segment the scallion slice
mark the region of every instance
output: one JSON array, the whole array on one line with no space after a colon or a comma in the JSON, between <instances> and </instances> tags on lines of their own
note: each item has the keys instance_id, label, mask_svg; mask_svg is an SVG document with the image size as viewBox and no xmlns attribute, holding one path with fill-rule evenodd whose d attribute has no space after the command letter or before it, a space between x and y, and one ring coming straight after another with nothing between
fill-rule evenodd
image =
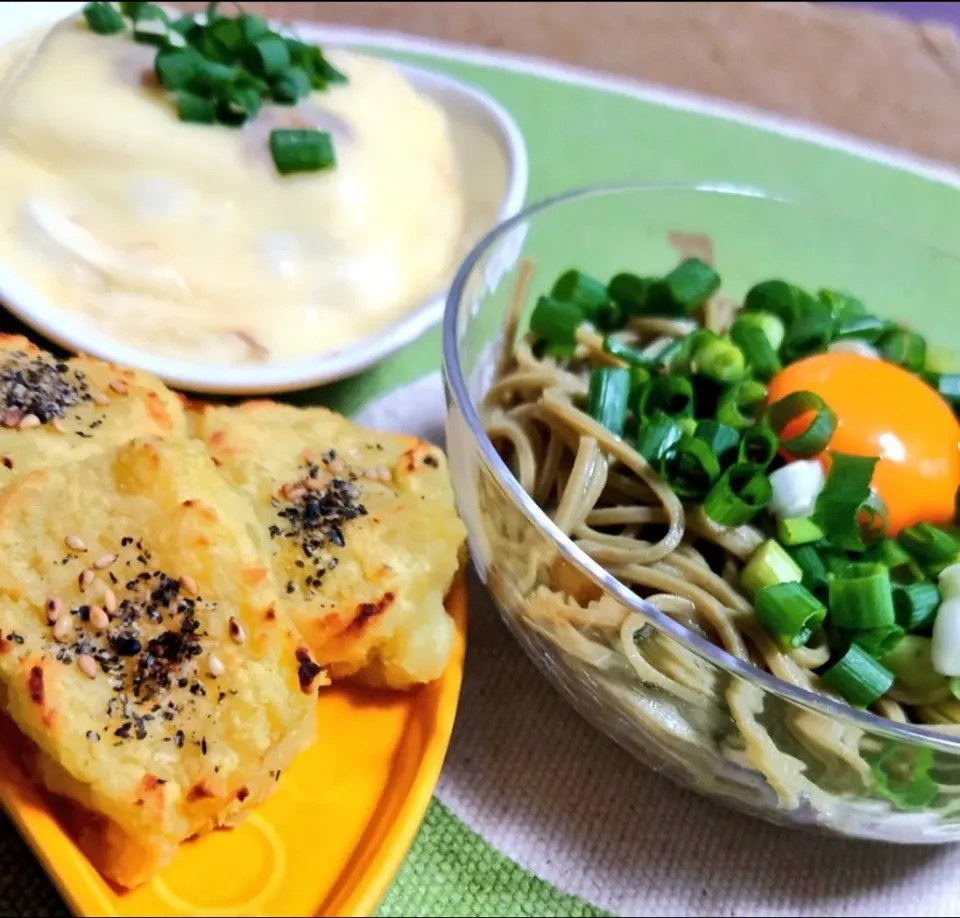
<instances>
[{"instance_id":1,"label":"scallion slice","mask_svg":"<svg viewBox=\"0 0 960 918\"><path fill-rule=\"evenodd\" d=\"M612 301L604 284L589 275L575 269L570 269L562 274L555 282L550 292L550 296L559 301L572 302L580 308L586 318L603 331L615 330L619 326L621 312L616 303Z\"/></svg>"},{"instance_id":2,"label":"scallion slice","mask_svg":"<svg viewBox=\"0 0 960 918\"><path fill-rule=\"evenodd\" d=\"M875 783L874 792L888 800L901 811L916 811L929 807L940 794L940 786L929 774L934 762L933 751L927 747L912 746L899 741L887 740L880 754L868 754L864 756L870 767Z\"/></svg>"},{"instance_id":3,"label":"scallion slice","mask_svg":"<svg viewBox=\"0 0 960 918\"><path fill-rule=\"evenodd\" d=\"M805 645L812 634L822 626L827 612L826 607L799 582L784 582L764 587L758 591L754 599L755 614L761 623L787 648L796 648Z\"/></svg>"},{"instance_id":4,"label":"scallion slice","mask_svg":"<svg viewBox=\"0 0 960 918\"><path fill-rule=\"evenodd\" d=\"M878 343L878 348L881 355L887 360L903 367L912 372L919 372L923 369L926 358L927 345L925 339L921 336L905 329L897 329L887 333L881 337Z\"/></svg>"},{"instance_id":5,"label":"scallion slice","mask_svg":"<svg viewBox=\"0 0 960 918\"><path fill-rule=\"evenodd\" d=\"M829 584L829 603L831 618L838 627L857 632L888 627L896 623L891 583L888 569L880 563L849 563Z\"/></svg>"},{"instance_id":6,"label":"scallion slice","mask_svg":"<svg viewBox=\"0 0 960 918\"><path fill-rule=\"evenodd\" d=\"M739 348L748 367L760 379L769 380L782 368L777 353L763 330L750 320L750 314L737 318L730 330L730 337Z\"/></svg>"},{"instance_id":7,"label":"scallion slice","mask_svg":"<svg viewBox=\"0 0 960 918\"><path fill-rule=\"evenodd\" d=\"M743 431L739 446L739 458L741 462L749 463L764 469L772 462L776 455L779 447L778 438L768 425L761 423L748 428Z\"/></svg>"},{"instance_id":8,"label":"scallion slice","mask_svg":"<svg viewBox=\"0 0 960 918\"><path fill-rule=\"evenodd\" d=\"M722 526L738 526L747 522L769 504L772 496L772 488L766 475L754 465L741 463L730 466L713 486L705 498L703 508L707 517Z\"/></svg>"},{"instance_id":9,"label":"scallion slice","mask_svg":"<svg viewBox=\"0 0 960 918\"><path fill-rule=\"evenodd\" d=\"M310 78L306 71L298 67L289 67L273 80L271 84L271 95L274 101L280 104L294 104L311 93L312 87Z\"/></svg>"},{"instance_id":10,"label":"scallion slice","mask_svg":"<svg viewBox=\"0 0 960 918\"><path fill-rule=\"evenodd\" d=\"M802 573L801 581L810 592L820 595L826 588L829 581L828 571L817 549L811 543L791 548L789 555Z\"/></svg>"},{"instance_id":11,"label":"scallion slice","mask_svg":"<svg viewBox=\"0 0 960 918\"><path fill-rule=\"evenodd\" d=\"M740 436L739 432L735 429L718 421L707 419L698 422L695 432L695 436L706 443L718 458L723 466L729 460L736 457Z\"/></svg>"},{"instance_id":12,"label":"scallion slice","mask_svg":"<svg viewBox=\"0 0 960 918\"><path fill-rule=\"evenodd\" d=\"M874 344L891 328L891 322L869 315L845 318L835 321L833 335L834 340L859 339Z\"/></svg>"},{"instance_id":13,"label":"scallion slice","mask_svg":"<svg viewBox=\"0 0 960 918\"><path fill-rule=\"evenodd\" d=\"M820 396L813 392L799 391L791 393L769 406L766 415L766 420L787 453L796 458L807 458L817 455L826 448L836 428L836 417ZM813 417L800 433L792 432L788 438L783 438L786 431L795 423L800 423L812 413Z\"/></svg>"},{"instance_id":14,"label":"scallion slice","mask_svg":"<svg viewBox=\"0 0 960 918\"><path fill-rule=\"evenodd\" d=\"M604 338L603 351L619 359L632 366L647 368L654 366L654 361L635 347L608 335Z\"/></svg>"},{"instance_id":15,"label":"scallion slice","mask_svg":"<svg viewBox=\"0 0 960 918\"><path fill-rule=\"evenodd\" d=\"M741 573L741 584L746 591L755 596L762 588L775 584L787 582L800 582L803 578L803 571L789 554L774 539L767 539L755 550L746 563Z\"/></svg>"},{"instance_id":16,"label":"scallion slice","mask_svg":"<svg viewBox=\"0 0 960 918\"><path fill-rule=\"evenodd\" d=\"M792 362L813 354L825 351L833 336L833 322L829 306L825 302L813 298L801 291L796 291L796 309L793 322L787 327L787 332L781 350L785 362Z\"/></svg>"},{"instance_id":17,"label":"scallion slice","mask_svg":"<svg viewBox=\"0 0 960 918\"><path fill-rule=\"evenodd\" d=\"M641 422L648 421L655 411L662 411L672 418L685 418L694 416L694 390L690 379L678 376L664 376L654 378L643 388L639 396L636 414Z\"/></svg>"},{"instance_id":18,"label":"scallion slice","mask_svg":"<svg viewBox=\"0 0 960 918\"><path fill-rule=\"evenodd\" d=\"M780 542L787 546L796 546L821 541L824 537L824 531L810 518L801 517L779 519L777 523L777 532Z\"/></svg>"},{"instance_id":19,"label":"scallion slice","mask_svg":"<svg viewBox=\"0 0 960 918\"><path fill-rule=\"evenodd\" d=\"M256 116L263 103L263 96L255 86L236 84L226 91L218 102L216 108L217 120L221 123L230 126L241 126ZM281 174L286 174L278 159L274 146L273 134L280 133L275 131L271 134L270 143L275 163ZM302 133L298 131L293 133Z\"/></svg>"},{"instance_id":20,"label":"scallion slice","mask_svg":"<svg viewBox=\"0 0 960 918\"><path fill-rule=\"evenodd\" d=\"M584 320L583 312L575 304L556 300L548 296L539 296L531 315L529 326L531 332L539 339L555 345L573 346L576 332Z\"/></svg>"},{"instance_id":21,"label":"scallion slice","mask_svg":"<svg viewBox=\"0 0 960 918\"><path fill-rule=\"evenodd\" d=\"M125 29L125 23L119 11L109 2L88 2L83 9L83 15L90 29L97 34L104 35L117 34Z\"/></svg>"},{"instance_id":22,"label":"scallion slice","mask_svg":"<svg viewBox=\"0 0 960 918\"><path fill-rule=\"evenodd\" d=\"M283 37L273 34L268 34L254 43L246 49L246 58L249 69L254 73L268 78L277 77L291 66L290 52L287 44Z\"/></svg>"},{"instance_id":23,"label":"scallion slice","mask_svg":"<svg viewBox=\"0 0 960 918\"><path fill-rule=\"evenodd\" d=\"M928 343L926 349L926 355L923 367L924 372L935 374L949 374L957 370L957 361L955 352L949 348L935 346Z\"/></svg>"},{"instance_id":24,"label":"scallion slice","mask_svg":"<svg viewBox=\"0 0 960 918\"><path fill-rule=\"evenodd\" d=\"M904 629L895 624L874 629L857 632L851 635L852 642L857 644L865 651L879 661L896 648L905 635Z\"/></svg>"},{"instance_id":25,"label":"scallion slice","mask_svg":"<svg viewBox=\"0 0 960 918\"><path fill-rule=\"evenodd\" d=\"M905 631L912 632L924 630L932 626L941 598L937 586L927 581L903 585L898 585L893 588L893 599L896 621Z\"/></svg>"},{"instance_id":26,"label":"scallion slice","mask_svg":"<svg viewBox=\"0 0 960 918\"><path fill-rule=\"evenodd\" d=\"M647 313L647 299L649 291L655 282L653 278L645 278L629 273L619 273L612 278L607 287L607 292L611 299L618 303L625 314L629 316L638 316Z\"/></svg>"},{"instance_id":27,"label":"scallion slice","mask_svg":"<svg viewBox=\"0 0 960 918\"><path fill-rule=\"evenodd\" d=\"M242 14L238 20L245 45L252 45L262 38L270 34L271 30L267 20L259 16L248 14Z\"/></svg>"},{"instance_id":28,"label":"scallion slice","mask_svg":"<svg viewBox=\"0 0 960 918\"><path fill-rule=\"evenodd\" d=\"M155 70L159 83L167 90L173 92L189 88L195 84L198 74L203 66L203 59L195 49L191 48L165 49L159 52L155 61Z\"/></svg>"},{"instance_id":29,"label":"scallion slice","mask_svg":"<svg viewBox=\"0 0 960 918\"><path fill-rule=\"evenodd\" d=\"M785 328L789 329L794 320L796 312L796 289L782 280L773 279L756 284L746 294L742 307L745 312L761 312L773 314L782 322Z\"/></svg>"},{"instance_id":30,"label":"scallion slice","mask_svg":"<svg viewBox=\"0 0 960 918\"><path fill-rule=\"evenodd\" d=\"M641 427L638 433L636 443L636 451L653 466L657 467L675 444L681 439L684 434L682 428L676 419L670 417L661 411L656 411L646 424Z\"/></svg>"},{"instance_id":31,"label":"scallion slice","mask_svg":"<svg viewBox=\"0 0 960 918\"><path fill-rule=\"evenodd\" d=\"M814 517L831 541L840 548L852 551L862 551L865 547L862 531L862 512L871 496L870 485L878 458L857 456L836 452L830 455L830 466L824 486L817 499Z\"/></svg>"},{"instance_id":32,"label":"scallion slice","mask_svg":"<svg viewBox=\"0 0 960 918\"><path fill-rule=\"evenodd\" d=\"M774 353L778 352L785 336L785 327L783 321L772 313L761 311L744 312L742 309L735 320L743 327L754 327L763 333Z\"/></svg>"},{"instance_id":33,"label":"scallion slice","mask_svg":"<svg viewBox=\"0 0 960 918\"><path fill-rule=\"evenodd\" d=\"M893 673L898 683L910 688L922 691L932 690L942 685L946 679L933 668L930 638L908 633L886 654L881 659L882 664Z\"/></svg>"},{"instance_id":34,"label":"scallion slice","mask_svg":"<svg viewBox=\"0 0 960 918\"><path fill-rule=\"evenodd\" d=\"M631 375L629 370L625 368L597 367L591 371L588 395L588 414L617 436L622 436L626 419L631 388Z\"/></svg>"},{"instance_id":35,"label":"scallion slice","mask_svg":"<svg viewBox=\"0 0 960 918\"><path fill-rule=\"evenodd\" d=\"M919 523L902 530L898 536L899 543L909 554L923 564L938 565L954 560L960 550L960 546L952 536L938 527L928 523Z\"/></svg>"},{"instance_id":36,"label":"scallion slice","mask_svg":"<svg viewBox=\"0 0 960 918\"><path fill-rule=\"evenodd\" d=\"M177 96L177 107L178 117L184 122L200 124L213 124L216 120L216 104L211 98L186 91L182 91Z\"/></svg>"},{"instance_id":37,"label":"scallion slice","mask_svg":"<svg viewBox=\"0 0 960 918\"><path fill-rule=\"evenodd\" d=\"M822 680L828 687L834 690L854 706L865 708L886 694L894 683L894 675L855 643L851 643L843 657L823 673Z\"/></svg>"},{"instance_id":38,"label":"scallion slice","mask_svg":"<svg viewBox=\"0 0 960 918\"><path fill-rule=\"evenodd\" d=\"M818 291L817 297L829 306L832 319L835 324L865 316L867 312L863 302L856 297L846 292L823 288Z\"/></svg>"},{"instance_id":39,"label":"scallion slice","mask_svg":"<svg viewBox=\"0 0 960 918\"><path fill-rule=\"evenodd\" d=\"M745 379L727 388L718 401L716 417L721 422L740 430L753 426L762 416L767 396L767 388L755 379Z\"/></svg>"},{"instance_id":40,"label":"scallion slice","mask_svg":"<svg viewBox=\"0 0 960 918\"><path fill-rule=\"evenodd\" d=\"M663 315L686 315L706 302L720 287L720 278L714 269L704 261L698 258L688 258L679 263L660 281L653 284L647 293L647 301L651 310Z\"/></svg>"},{"instance_id":41,"label":"scallion slice","mask_svg":"<svg viewBox=\"0 0 960 918\"><path fill-rule=\"evenodd\" d=\"M720 475L720 467L719 460L710 450L706 443L691 436L684 436L670 449L660 462L660 473L679 497L684 500L702 500Z\"/></svg>"},{"instance_id":42,"label":"scallion slice","mask_svg":"<svg viewBox=\"0 0 960 918\"><path fill-rule=\"evenodd\" d=\"M745 369L745 360L743 352L733 343L715 335L702 338L692 344L691 369L695 373L722 384L734 383L743 378Z\"/></svg>"}]
</instances>

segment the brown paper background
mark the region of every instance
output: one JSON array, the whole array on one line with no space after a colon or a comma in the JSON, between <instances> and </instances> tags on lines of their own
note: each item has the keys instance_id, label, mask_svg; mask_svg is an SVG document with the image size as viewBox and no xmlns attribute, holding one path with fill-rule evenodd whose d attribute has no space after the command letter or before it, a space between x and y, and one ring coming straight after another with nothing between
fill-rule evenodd
<instances>
[{"instance_id":1,"label":"brown paper background","mask_svg":"<svg viewBox=\"0 0 960 918\"><path fill-rule=\"evenodd\" d=\"M825 125L915 153L921 157L960 165L960 45L948 27L932 24L911 24L881 13L801 3L664 2L250 2L243 6L276 19L305 19L378 28L522 52L719 97ZM185 8L202 8L203 3L180 3Z\"/></svg>"}]
</instances>

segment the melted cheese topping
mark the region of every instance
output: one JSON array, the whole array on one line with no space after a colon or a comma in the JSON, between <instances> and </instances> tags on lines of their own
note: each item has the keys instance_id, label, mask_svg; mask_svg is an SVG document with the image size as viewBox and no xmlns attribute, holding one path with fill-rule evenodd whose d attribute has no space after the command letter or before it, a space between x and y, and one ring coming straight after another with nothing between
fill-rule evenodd
<instances>
[{"instance_id":1,"label":"melted cheese topping","mask_svg":"<svg viewBox=\"0 0 960 918\"><path fill-rule=\"evenodd\" d=\"M461 250L465 207L445 113L414 90L392 64L352 53L332 52L327 56L350 80L291 106L268 105L244 129L182 123L153 75L154 48L134 43L128 35L106 37L93 34L81 19L70 19L45 34L0 49L0 258L58 307L86 316L101 333L133 346L174 357L224 363L288 360L345 349L397 320L444 286ZM269 149L269 133L278 127L309 127L331 132L338 163L334 170L282 177L277 173Z\"/></svg>"}]
</instances>

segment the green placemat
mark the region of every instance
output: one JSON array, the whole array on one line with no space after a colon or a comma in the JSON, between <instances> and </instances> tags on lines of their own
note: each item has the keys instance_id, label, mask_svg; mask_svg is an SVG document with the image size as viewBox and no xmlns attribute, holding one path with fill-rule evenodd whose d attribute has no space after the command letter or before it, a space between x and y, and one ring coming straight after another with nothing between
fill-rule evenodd
<instances>
[{"instance_id":1,"label":"green placemat","mask_svg":"<svg viewBox=\"0 0 960 918\"><path fill-rule=\"evenodd\" d=\"M576 186L616 180L691 180L718 179L761 186L779 194L811 198L895 229L908 219L910 235L925 240L958 239L959 196L956 188L814 143L779 135L758 127L545 76L406 52L387 52L381 47L374 51L433 68L472 83L492 94L513 113L525 135L530 153L530 200L534 200ZM537 855L525 859L544 880L519 867L435 799L409 855L380 909L381 916L428 915L600 915L605 892L599 889L589 896L596 905L560 892L574 881L558 874L549 857ZM435 330L376 368L350 381L296 395L296 402L322 402L352 415L372 399L437 369L440 359L439 331ZM68 914L58 896L9 823L0 820L0 915ZM728 892L726 914L754 913L730 904ZM719 902L712 898L703 914L715 914Z\"/></svg>"}]
</instances>

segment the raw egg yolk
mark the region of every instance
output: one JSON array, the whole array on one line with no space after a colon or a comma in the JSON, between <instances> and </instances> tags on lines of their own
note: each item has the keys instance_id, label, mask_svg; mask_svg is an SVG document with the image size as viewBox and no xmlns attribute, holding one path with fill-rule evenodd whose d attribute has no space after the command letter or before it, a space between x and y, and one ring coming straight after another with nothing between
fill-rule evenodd
<instances>
[{"instance_id":1,"label":"raw egg yolk","mask_svg":"<svg viewBox=\"0 0 960 918\"><path fill-rule=\"evenodd\" d=\"M837 425L827 450L878 458L871 485L888 509L888 535L919 522L945 524L954 521L956 492L960 483L960 426L952 410L934 389L911 373L891 363L852 353L828 353L805 358L784 368L770 383L768 401L772 403L793 392L809 391L818 395L836 416Z\"/></svg>"}]
</instances>

